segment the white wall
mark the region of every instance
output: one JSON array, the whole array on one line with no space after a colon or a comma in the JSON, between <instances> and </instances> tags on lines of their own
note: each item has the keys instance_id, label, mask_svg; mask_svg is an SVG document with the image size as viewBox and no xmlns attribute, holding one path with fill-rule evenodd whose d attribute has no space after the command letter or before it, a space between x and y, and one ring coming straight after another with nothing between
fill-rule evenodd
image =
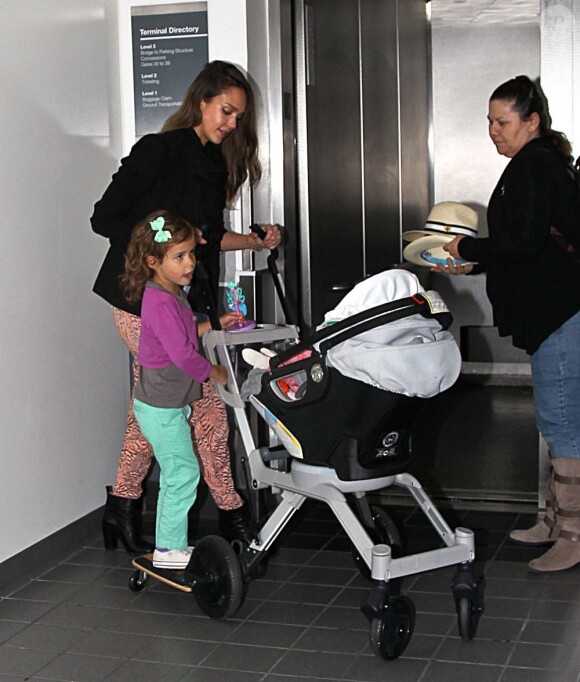
<instances>
[{"instance_id":1,"label":"white wall","mask_svg":"<svg viewBox=\"0 0 580 682\"><path fill-rule=\"evenodd\" d=\"M104 486L113 481L128 403L129 358L114 330L110 307L90 290L106 249L107 241L91 232L89 220L94 202L100 197L118 164L120 154L118 72L115 33L116 0L2 0L3 37L0 46L4 95L0 109L0 193L2 250L4 255L0 272L1 347L0 380L1 447L0 454L0 563L104 504ZM246 61L245 3L240 0L209 0L210 59L221 57L243 65Z\"/></svg>"},{"instance_id":2,"label":"white wall","mask_svg":"<svg viewBox=\"0 0 580 682\"><path fill-rule=\"evenodd\" d=\"M1 229L4 255L0 272L1 342L0 391L1 434L0 561L5 560L103 504L105 484L112 478L126 408L128 360L112 329L110 308L91 293L91 286L107 244L92 234L88 220L95 201L114 165L106 150L109 130L107 37L104 0L3 0L3 38L0 48L0 60L3 65L3 98L0 116L2 147L0 166Z\"/></svg>"}]
</instances>

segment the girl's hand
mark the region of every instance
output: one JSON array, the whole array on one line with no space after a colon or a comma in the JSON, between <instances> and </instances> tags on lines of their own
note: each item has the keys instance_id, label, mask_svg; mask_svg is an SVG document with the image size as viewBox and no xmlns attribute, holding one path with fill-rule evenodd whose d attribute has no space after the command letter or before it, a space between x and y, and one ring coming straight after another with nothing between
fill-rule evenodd
<instances>
[{"instance_id":1,"label":"girl's hand","mask_svg":"<svg viewBox=\"0 0 580 682\"><path fill-rule=\"evenodd\" d=\"M229 312L219 317L219 321L222 329L227 329L235 324L242 323L242 325L245 321L244 315L240 312Z\"/></svg>"},{"instance_id":2,"label":"girl's hand","mask_svg":"<svg viewBox=\"0 0 580 682\"><path fill-rule=\"evenodd\" d=\"M277 248L281 243L281 233L278 225L266 224L261 226L266 233L265 237L262 239L253 231L250 235L250 240L255 244L255 248L266 248L271 250Z\"/></svg>"},{"instance_id":3,"label":"girl's hand","mask_svg":"<svg viewBox=\"0 0 580 682\"><path fill-rule=\"evenodd\" d=\"M226 368L220 365L213 365L210 373L209 378L216 383L222 385L226 385L228 380L228 374Z\"/></svg>"}]
</instances>

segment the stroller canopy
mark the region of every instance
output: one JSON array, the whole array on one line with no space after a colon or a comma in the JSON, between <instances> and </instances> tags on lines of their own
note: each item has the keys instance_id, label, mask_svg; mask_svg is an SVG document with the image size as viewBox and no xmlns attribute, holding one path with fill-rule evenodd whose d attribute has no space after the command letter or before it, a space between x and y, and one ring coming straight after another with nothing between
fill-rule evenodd
<instances>
[{"instance_id":1,"label":"stroller canopy","mask_svg":"<svg viewBox=\"0 0 580 682\"><path fill-rule=\"evenodd\" d=\"M357 335L328 350L327 363L346 376L394 393L425 398L434 396L452 386L459 375L461 364L460 352L452 334L442 328L437 320L416 314ZM424 291L415 275L405 270L389 270L368 278L357 285L346 295L335 309L326 313L322 328L378 305L417 294Z\"/></svg>"}]
</instances>

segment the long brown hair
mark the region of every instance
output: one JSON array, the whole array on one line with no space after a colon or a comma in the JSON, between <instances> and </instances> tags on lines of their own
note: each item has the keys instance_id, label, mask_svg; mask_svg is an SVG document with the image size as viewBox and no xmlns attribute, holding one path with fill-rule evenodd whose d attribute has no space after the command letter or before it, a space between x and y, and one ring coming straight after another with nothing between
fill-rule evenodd
<instances>
[{"instance_id":1,"label":"long brown hair","mask_svg":"<svg viewBox=\"0 0 580 682\"><path fill-rule=\"evenodd\" d=\"M195 127L202 122L201 101L208 101L233 87L242 89L246 97L246 109L237 126L221 143L221 147L228 171L228 180L226 190L227 202L231 203L240 187L248 177L252 186L261 179L261 166L258 159L258 143L256 129L256 111L254 94L249 82L237 67L230 63L217 60L207 64L190 85L179 109L166 120L161 132L182 128Z\"/></svg>"},{"instance_id":2,"label":"long brown hair","mask_svg":"<svg viewBox=\"0 0 580 682\"><path fill-rule=\"evenodd\" d=\"M147 263L147 257L152 256L158 261L162 261L169 247L183 242L193 237L197 240L197 233L194 227L187 221L164 210L160 210L150 214L133 228L129 245L126 252L124 273L119 277L124 295L128 302L135 303L141 300L146 282L153 277L154 272ZM154 241L158 231L151 225L159 218L163 218L162 230L168 232L170 236L168 240L164 242Z\"/></svg>"},{"instance_id":3,"label":"long brown hair","mask_svg":"<svg viewBox=\"0 0 580 682\"><path fill-rule=\"evenodd\" d=\"M511 102L511 109L519 114L522 120L528 120L533 113L537 113L540 121L539 129L540 135L549 139L565 163L573 161L571 144L564 133L552 129L547 99L539 84L531 80L528 76L520 75L503 83L495 89L489 100L502 100Z\"/></svg>"}]
</instances>

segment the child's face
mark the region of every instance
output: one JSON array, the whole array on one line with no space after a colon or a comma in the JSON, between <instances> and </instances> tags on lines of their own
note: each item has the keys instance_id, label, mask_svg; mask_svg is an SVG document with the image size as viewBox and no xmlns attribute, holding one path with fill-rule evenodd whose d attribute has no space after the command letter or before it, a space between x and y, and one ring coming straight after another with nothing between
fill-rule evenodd
<instances>
[{"instance_id":1,"label":"child's face","mask_svg":"<svg viewBox=\"0 0 580 682\"><path fill-rule=\"evenodd\" d=\"M178 244L175 244L169 247L162 261L158 261L153 257L148 257L148 264L154 271L153 281L159 284L168 290L174 293L178 293L180 287L190 285L196 264L195 251L196 242L194 237Z\"/></svg>"}]
</instances>

